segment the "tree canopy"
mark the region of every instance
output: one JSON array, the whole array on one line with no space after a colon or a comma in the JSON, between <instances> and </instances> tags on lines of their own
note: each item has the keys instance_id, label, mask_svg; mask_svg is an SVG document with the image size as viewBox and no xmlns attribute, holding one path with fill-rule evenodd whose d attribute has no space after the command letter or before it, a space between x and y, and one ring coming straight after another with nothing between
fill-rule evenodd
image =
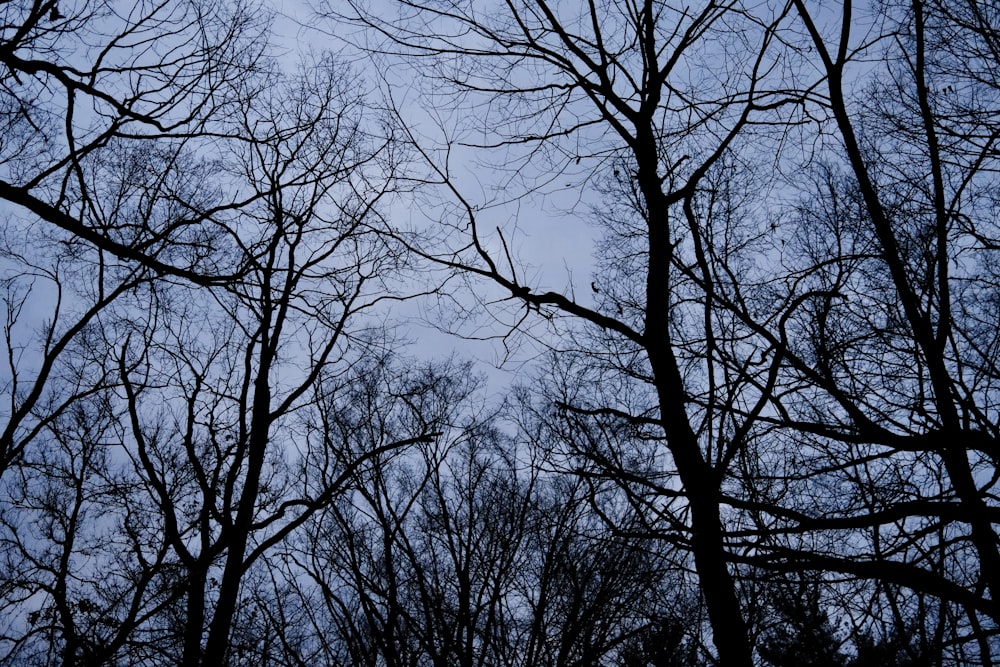
<instances>
[{"instance_id":1,"label":"tree canopy","mask_svg":"<svg viewBox=\"0 0 1000 667\"><path fill-rule=\"evenodd\" d=\"M822 3L505 0L346 0L303 7L294 43L276 41L274 8L235 0L13 0L0 7L0 198L6 219L0 241L4 360L0 367L0 664L692 667L993 665L1000 656L1000 401L993 385L1000 384L1000 3L981 0ZM492 340L520 365L513 385L489 393L470 341ZM421 345L417 316L451 336L450 357Z\"/></svg>"}]
</instances>

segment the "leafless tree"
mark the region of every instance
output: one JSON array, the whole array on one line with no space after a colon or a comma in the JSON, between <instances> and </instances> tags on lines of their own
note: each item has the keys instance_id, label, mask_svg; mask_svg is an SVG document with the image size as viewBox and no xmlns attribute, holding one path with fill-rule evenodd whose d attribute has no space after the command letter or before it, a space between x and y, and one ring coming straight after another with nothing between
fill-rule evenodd
<instances>
[{"instance_id":1,"label":"leafless tree","mask_svg":"<svg viewBox=\"0 0 1000 667\"><path fill-rule=\"evenodd\" d=\"M5 3L0 41L0 197L12 213L0 249L5 320L0 455L0 608L13 620L0 627L0 650L10 663L485 665L752 665L762 662L992 664L997 653L1000 546L997 539L997 190L1000 12L991 2L769 3L705 2L684 9L662 2L446 1L338 4L324 9L375 61L387 94L386 115L365 102L352 70L323 56L284 76L270 56L259 8L222 2L60 4L51 1ZM534 337L542 363L504 408L476 403L475 377L460 363L405 369L385 308L421 293L456 307L457 325L478 317L500 321L505 342ZM530 248L530 215L554 210L565 230L595 232L593 274L559 284L530 262L559 260L560 243ZM383 218L402 188L413 194L410 224Z\"/></svg>"},{"instance_id":2,"label":"leafless tree","mask_svg":"<svg viewBox=\"0 0 1000 667\"><path fill-rule=\"evenodd\" d=\"M582 414L615 414L626 423L644 423L658 431L677 477L667 487L684 493L691 549L717 642L718 659L726 665L752 665L752 649L727 554L720 490L736 453L746 445L768 400L768 370L781 364L779 355L755 362L770 345L749 353L739 321L720 307L728 287L746 278L737 266L760 248L763 226L736 210L716 206L704 182L713 176L721 183L728 168L741 176L728 191L734 199L755 185L743 175L736 154L749 130L756 127L758 143L778 139L811 89L779 76L784 49L780 33L787 11L711 2L680 10L658 2L560 5L543 1L504 3L485 11L470 2L426 6L399 1L399 20L358 10L353 18L385 38L375 49L387 56L403 54L428 71L436 97L482 115L458 140L499 152L510 186L525 181L531 194L551 190L556 179L586 184L603 178L604 190L620 201L597 213L610 249L590 290L553 291L527 283L526 268L516 266L505 236L487 234L485 208L462 193L447 164L426 149L436 179L455 201L452 245L447 251L425 250L444 265L491 280L526 309L576 318L596 343L592 381L615 383L618 400L584 394L565 409Z\"/></svg>"},{"instance_id":3,"label":"leafless tree","mask_svg":"<svg viewBox=\"0 0 1000 667\"><path fill-rule=\"evenodd\" d=\"M899 617L903 600L938 599L944 607L932 623L965 616L945 645L978 645L978 662L990 663L996 624L996 418L994 412L994 250L996 9L989 3L878 3L818 8L800 1L777 7L709 2L682 9L660 2L563 4L545 2L409 3L375 15L357 3L347 18L369 30L364 47L384 64L413 68L427 81L426 104L437 110L442 139L410 131L429 166L427 184L443 194L434 218L438 244L413 244L441 266L495 286L478 305L514 304L512 328L548 319L559 338L544 339L564 362L553 398L581 434L625 427L645 432L638 459L666 452L655 471L594 440L578 452L641 499L657 498L694 559L721 664L752 665L757 568L786 573L825 571L875 585ZM555 206L571 190L562 225L589 214L602 230L593 281L553 289L516 258L517 230L496 226L491 216L507 204ZM476 197L455 168L456 153L475 147L482 174L498 174L497 189Z\"/></svg>"},{"instance_id":4,"label":"leafless tree","mask_svg":"<svg viewBox=\"0 0 1000 667\"><path fill-rule=\"evenodd\" d=\"M171 159L184 159L196 146L210 151L214 141L229 134L225 123L266 80L258 75L267 67L266 15L240 3L65 3L18 0L4 5L1 38L4 73L0 89L5 141L1 157L0 198L67 234L66 239L95 246L120 259L141 263L155 270L209 283L237 269L224 258L206 250L205 236L233 234L218 218L236 202L188 200L175 181L162 181L143 171L143 155L171 166ZM114 191L140 198L140 184L151 206L150 194L157 192L156 206L173 205L175 215L125 218L115 215L106 196ZM149 181L141 183L112 179L94 167L96 156L109 151L126 153L139 162L117 166ZM106 168L111 161L98 159L96 163Z\"/></svg>"},{"instance_id":5,"label":"leafless tree","mask_svg":"<svg viewBox=\"0 0 1000 667\"><path fill-rule=\"evenodd\" d=\"M814 557L824 567L935 595L950 607L937 620L964 615L966 629L951 641L978 645L977 660L990 665L995 651L998 543L995 529L996 427L991 331L984 327L994 299L992 193L995 189L996 81L979 63L995 41L997 12L986 3L909 3L868 7L843 6L832 19L796 1L797 24L823 82L825 101L817 106L834 138L824 159L807 170L812 180L790 220L800 257L788 259L807 298L787 320L791 351L801 360L787 381L784 418L797 435L801 477L843 489L839 497L827 496L826 517L816 517L815 528L856 527L862 539L850 545L830 543L812 554L785 552L785 566L797 567ZM810 512L800 500L798 525L812 535Z\"/></svg>"},{"instance_id":6,"label":"leafless tree","mask_svg":"<svg viewBox=\"0 0 1000 667\"><path fill-rule=\"evenodd\" d=\"M244 580L258 561L334 499L369 458L434 437L426 423L411 421L412 430L395 440L338 440L320 417L349 397L351 385L373 382L374 400L364 418L375 421L409 405L384 372L393 342L374 312L381 303L413 295L402 287L408 261L404 250L379 232L381 199L392 189L396 159L391 135L371 133L360 97L349 88L349 70L324 58L291 77L268 71L259 91L223 118L214 161L199 156L192 146L163 137L145 144L108 137L101 150L74 159L74 167L114 193L87 191L91 207L141 235L165 233L158 248L134 258L85 239L72 268L107 267L89 287L103 299L80 319L69 356L91 383L71 398L83 407L60 411L75 416L86 407L100 418L73 431L37 402L30 407L37 421L35 445L14 452L23 459L5 490L8 553L13 555L8 608L41 619L52 651L66 664L122 658L134 663L223 664L237 655L230 639ZM14 652L41 631L20 623L10 637ZM241 269L224 280L205 267L224 261ZM183 219L194 209L206 214L190 227ZM159 265L170 258L185 265L183 272ZM61 443L60 457L49 451L48 442ZM59 565L39 567L53 553ZM27 531L33 522L56 527ZM212 201L240 202L213 208Z\"/></svg>"},{"instance_id":7,"label":"leafless tree","mask_svg":"<svg viewBox=\"0 0 1000 667\"><path fill-rule=\"evenodd\" d=\"M646 532L614 530L592 504L600 501L606 516L616 510L604 499L595 498L591 484L579 476L555 471L545 461L548 436L543 428L510 432L511 422L470 408L468 390L452 369L451 390L440 397L448 401L444 434L437 442L403 456L392 456L358 474L355 492L327 510L288 552L287 581L298 581L300 608L309 608L315 636L325 637L325 662L373 665L611 665L623 655L639 656L637 637L649 633L669 616L662 591L671 587L670 603L680 598L675 581L664 575L668 564ZM632 521L632 507L624 507L623 521Z\"/></svg>"}]
</instances>

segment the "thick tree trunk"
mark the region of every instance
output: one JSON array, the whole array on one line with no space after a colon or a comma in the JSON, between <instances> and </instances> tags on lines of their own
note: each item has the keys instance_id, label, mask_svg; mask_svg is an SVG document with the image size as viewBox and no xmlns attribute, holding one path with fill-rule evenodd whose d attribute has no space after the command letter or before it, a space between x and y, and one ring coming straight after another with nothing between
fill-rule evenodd
<instances>
[{"instance_id":1,"label":"thick tree trunk","mask_svg":"<svg viewBox=\"0 0 1000 667\"><path fill-rule=\"evenodd\" d=\"M690 517L694 561L713 634L713 639L721 665L725 667L752 667L752 650L733 578L728 569L719 504L720 475L704 460L698 441L687 419L681 378L670 350L654 350L659 344L650 344L650 358L659 396L661 417L666 425L668 445L690 504Z\"/></svg>"},{"instance_id":2,"label":"thick tree trunk","mask_svg":"<svg viewBox=\"0 0 1000 667\"><path fill-rule=\"evenodd\" d=\"M649 254L646 295L645 343L659 399L660 415L677 471L689 500L693 555L713 634L713 638L721 665L725 667L753 667L752 650L733 579L728 569L719 505L720 474L706 461L687 414L685 385L672 346L669 326L671 305L670 266L673 252L669 236L667 203L656 174L656 157L650 149L651 156L639 156L639 182L647 204ZM650 136L642 145L654 146Z\"/></svg>"},{"instance_id":3,"label":"thick tree trunk","mask_svg":"<svg viewBox=\"0 0 1000 667\"><path fill-rule=\"evenodd\" d=\"M192 571L188 584L186 607L187 611L187 618L185 624L182 663L183 667L196 667L200 664L201 656L201 645L205 614L205 594L206 574L199 564L199 569Z\"/></svg>"},{"instance_id":4,"label":"thick tree trunk","mask_svg":"<svg viewBox=\"0 0 1000 667\"><path fill-rule=\"evenodd\" d=\"M210 626L202 664L211 667L218 667L225 664L233 618L236 610L241 582L245 572L246 552L259 494L260 479L269 437L271 395L268 380L273 355L265 339L262 343L261 361L254 387L254 394L250 433L247 448L247 469L234 522L228 529L229 533L225 539L227 555L216 605Z\"/></svg>"}]
</instances>

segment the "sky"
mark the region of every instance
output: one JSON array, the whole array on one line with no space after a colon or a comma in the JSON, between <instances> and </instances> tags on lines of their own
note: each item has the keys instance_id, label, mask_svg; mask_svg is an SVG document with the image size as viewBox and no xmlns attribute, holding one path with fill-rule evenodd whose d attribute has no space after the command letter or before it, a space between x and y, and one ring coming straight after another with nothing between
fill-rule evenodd
<instances>
[{"instance_id":1,"label":"sky","mask_svg":"<svg viewBox=\"0 0 1000 667\"><path fill-rule=\"evenodd\" d=\"M593 164L567 165L567 171L544 188L507 202L520 185L504 182L512 176L496 168L497 155L469 146L452 146L448 156L449 175L462 196L473 205L490 252L499 259L504 256L503 242L514 256L517 275L531 284L534 291L553 291L573 296L586 305L595 305L591 285L594 269L594 244L600 232L588 217L590 206L597 204L584 181L593 176ZM500 398L512 383L528 378L531 367L545 352L548 335L536 317L527 328L531 335L512 332L511 325L523 311L519 307L481 308L485 304L495 304L509 296L485 280L451 280L448 297L459 299L465 308L480 311L480 316L466 322L447 324L455 315L449 299L424 298L393 306L392 318L401 320L403 336L414 343L410 352L418 358L446 358L452 356L476 361L477 370L485 376L488 393ZM431 150L440 147L445 137L441 129L442 121L462 124L461 111L444 120L439 117L439 111L426 108L410 64L398 61L387 68L345 41L357 41L357 30L320 13L324 6L310 0L288 0L276 11L272 36L288 70L294 68L303 54L333 50L359 72L359 81L375 100L389 95L405 115L403 122ZM440 211L427 204L435 196L451 197L440 190L415 198L405 193L394 199L386 215L389 222L409 228L434 228ZM388 13L396 10L393 2L383 2Z\"/></svg>"}]
</instances>

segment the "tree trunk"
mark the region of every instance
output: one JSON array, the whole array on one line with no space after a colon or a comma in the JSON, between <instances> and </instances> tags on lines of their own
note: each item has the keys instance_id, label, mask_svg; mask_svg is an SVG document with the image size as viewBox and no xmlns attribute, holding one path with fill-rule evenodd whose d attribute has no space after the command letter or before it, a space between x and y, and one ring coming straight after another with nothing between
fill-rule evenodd
<instances>
[{"instance_id":1,"label":"tree trunk","mask_svg":"<svg viewBox=\"0 0 1000 667\"><path fill-rule=\"evenodd\" d=\"M683 379L671 343L670 322L670 267L673 251L670 243L667 204L656 175L656 155L639 156L639 182L647 205L649 253L646 296L645 343L659 399L660 415L670 451L690 504L693 555L713 634L713 639L721 665L725 667L752 667L752 651L733 580L728 568L719 507L720 476L704 458L697 437L690 424L686 409L686 393ZM639 146L655 146L650 136L648 142L639 141Z\"/></svg>"}]
</instances>

